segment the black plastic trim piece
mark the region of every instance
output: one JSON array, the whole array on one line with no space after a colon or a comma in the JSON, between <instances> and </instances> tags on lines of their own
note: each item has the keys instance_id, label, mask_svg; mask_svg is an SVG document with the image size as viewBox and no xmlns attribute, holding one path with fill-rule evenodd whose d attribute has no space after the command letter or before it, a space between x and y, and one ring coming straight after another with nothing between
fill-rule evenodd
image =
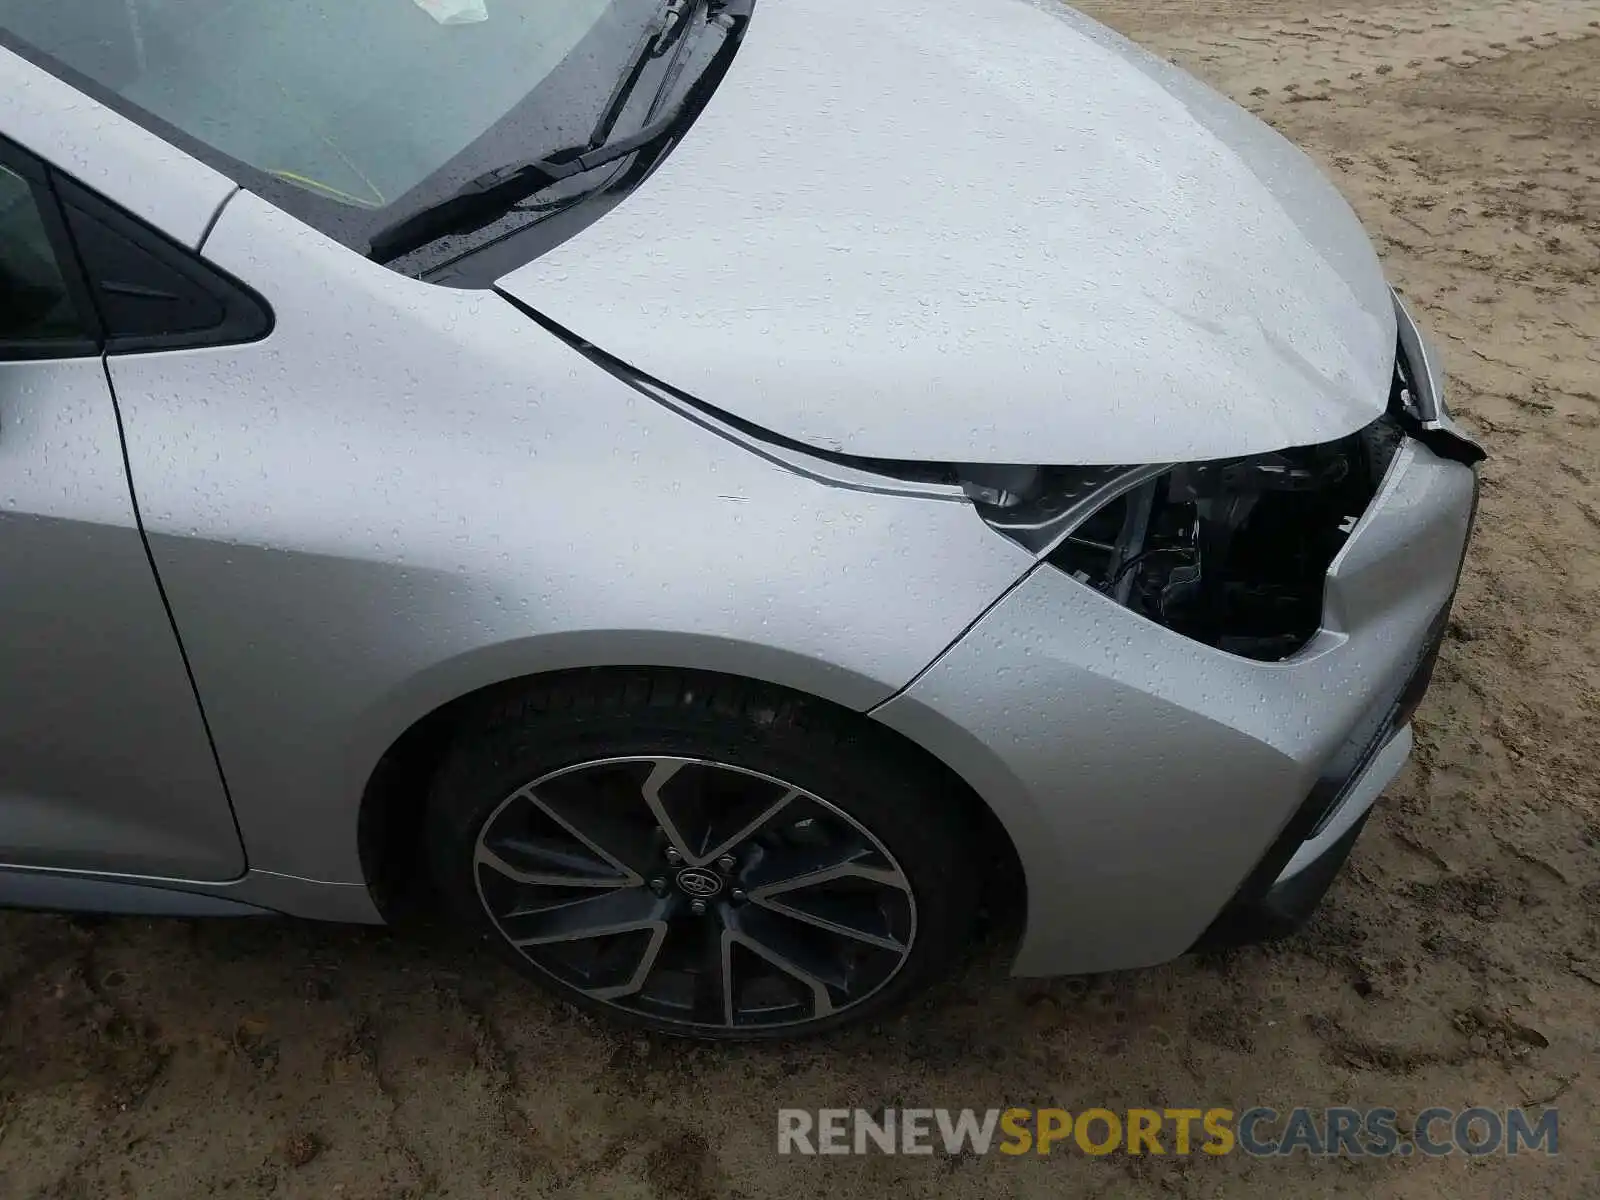
<instances>
[{"instance_id":1,"label":"black plastic trim piece","mask_svg":"<svg viewBox=\"0 0 1600 1200\"><path fill-rule=\"evenodd\" d=\"M1439 457L1468 466L1473 466L1487 458L1487 453L1483 448L1441 426L1433 425L1420 420L1400 406L1393 408L1393 415L1403 431L1410 437L1418 441Z\"/></svg>"},{"instance_id":2,"label":"black plastic trim piece","mask_svg":"<svg viewBox=\"0 0 1600 1200\"><path fill-rule=\"evenodd\" d=\"M1247 920L1238 920L1234 924L1208 931L1193 950L1216 950L1238 945L1278 940L1296 933L1315 911L1342 869L1371 814L1370 808L1334 843L1320 856L1290 878L1272 887L1254 902Z\"/></svg>"},{"instance_id":3,"label":"black plastic trim piece","mask_svg":"<svg viewBox=\"0 0 1600 1200\"><path fill-rule=\"evenodd\" d=\"M241 344L268 337L274 324L270 307L256 292L187 249L54 170L52 178L86 274L104 330L104 347L109 355Z\"/></svg>"},{"instance_id":4,"label":"black plastic trim piece","mask_svg":"<svg viewBox=\"0 0 1600 1200\"><path fill-rule=\"evenodd\" d=\"M1346 741L1322 771L1310 792L1220 913L1190 949L1209 950L1273 939L1293 930L1284 926L1272 901L1278 879L1295 854L1331 814L1401 724L1402 699L1415 691L1411 683L1420 677L1424 690L1442 637L1446 608L1436 622L1437 635L1431 636L1416 667L1390 702L1375 709ZM1308 865L1306 871L1315 871L1323 860ZM1336 852L1331 847L1323 858Z\"/></svg>"},{"instance_id":5,"label":"black plastic trim piece","mask_svg":"<svg viewBox=\"0 0 1600 1200\"><path fill-rule=\"evenodd\" d=\"M1419 441L1439 457L1473 467L1488 456L1480 445L1452 431L1440 422L1440 399L1433 393L1427 372L1430 368L1425 348L1414 326L1409 330L1402 325L1396 348L1395 376L1391 388L1389 411L1405 434ZM1415 409L1405 403L1403 395L1408 390L1415 402Z\"/></svg>"},{"instance_id":6,"label":"black plastic trim piece","mask_svg":"<svg viewBox=\"0 0 1600 1200\"><path fill-rule=\"evenodd\" d=\"M541 313L505 289L495 288L495 293L512 306L607 372L634 386L642 385L666 393L684 405L755 441L841 467L908 483L957 486L959 482L949 464L871 458L826 450L767 429L680 390L612 355Z\"/></svg>"}]
</instances>

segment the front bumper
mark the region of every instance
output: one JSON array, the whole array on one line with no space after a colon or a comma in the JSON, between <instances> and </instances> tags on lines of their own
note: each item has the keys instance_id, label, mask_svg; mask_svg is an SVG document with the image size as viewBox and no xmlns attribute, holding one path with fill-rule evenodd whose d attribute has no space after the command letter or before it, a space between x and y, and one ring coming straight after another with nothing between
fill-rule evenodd
<instances>
[{"instance_id":1,"label":"front bumper","mask_svg":"<svg viewBox=\"0 0 1600 1200\"><path fill-rule=\"evenodd\" d=\"M1305 800L1228 903L1190 949L1213 949L1282 937L1296 930L1314 911L1350 853L1378 797L1404 766L1414 743L1409 720L1426 691L1442 640L1448 614L1448 604L1439 614L1418 655L1416 667L1394 698L1383 698L1329 762Z\"/></svg>"},{"instance_id":2,"label":"front bumper","mask_svg":"<svg viewBox=\"0 0 1600 1200\"><path fill-rule=\"evenodd\" d=\"M1013 968L1020 976L1080 973L1154 965L1195 947L1278 933L1294 926L1314 906L1351 847L1376 796L1402 766L1410 746L1409 716L1425 690L1456 586L1476 507L1477 472L1412 437L1399 448L1380 488L1326 574L1322 630L1300 652L1280 663L1253 662L1201 645L1145 620L1045 564L1036 568L908 689L874 712L877 719L938 752L990 805L1013 839L1025 877L1028 917Z\"/></svg>"},{"instance_id":3,"label":"front bumper","mask_svg":"<svg viewBox=\"0 0 1600 1200\"><path fill-rule=\"evenodd\" d=\"M1410 721L1428 689L1442 643L1462 564L1459 560L1450 598L1437 613L1417 651L1415 664L1394 696L1381 697L1329 763L1309 795L1225 907L1192 948L1209 949L1281 937L1293 932L1311 915L1349 855L1379 795L1403 768L1414 742ZM1475 477L1462 554L1476 519L1478 491Z\"/></svg>"}]
</instances>

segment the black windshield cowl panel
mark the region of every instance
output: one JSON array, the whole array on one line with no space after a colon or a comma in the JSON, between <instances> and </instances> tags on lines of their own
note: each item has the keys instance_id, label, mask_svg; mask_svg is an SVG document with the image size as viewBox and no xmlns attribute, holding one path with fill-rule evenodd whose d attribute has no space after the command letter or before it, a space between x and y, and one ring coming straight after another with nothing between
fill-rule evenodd
<instances>
[{"instance_id":1,"label":"black windshield cowl panel","mask_svg":"<svg viewBox=\"0 0 1600 1200\"><path fill-rule=\"evenodd\" d=\"M694 4L669 6L663 24L648 31L600 116L593 133L583 143L483 173L444 198L374 233L367 256L381 263L390 264L440 238L477 231L510 214L517 205L558 184L618 163L640 152L671 142L693 121L709 96L705 84L719 82L753 8L753 0L701 0ZM652 105L652 114L639 129L618 138L609 133L643 74L644 64L668 47L667 39L675 40L675 58ZM708 63L688 89L670 104L661 104L665 94L674 90L680 62L690 39L687 27L701 3L709 10L704 35L719 39Z\"/></svg>"}]
</instances>

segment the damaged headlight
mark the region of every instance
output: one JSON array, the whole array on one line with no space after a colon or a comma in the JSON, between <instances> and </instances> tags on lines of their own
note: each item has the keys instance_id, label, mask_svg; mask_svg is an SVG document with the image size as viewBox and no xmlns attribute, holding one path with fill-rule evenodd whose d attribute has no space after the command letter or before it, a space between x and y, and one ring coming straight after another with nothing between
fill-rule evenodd
<instances>
[{"instance_id":1,"label":"damaged headlight","mask_svg":"<svg viewBox=\"0 0 1600 1200\"><path fill-rule=\"evenodd\" d=\"M1046 558L1051 565L1157 623L1202 643L1252 659L1278 661L1304 646L1320 627L1325 573L1374 495L1403 434L1396 420L1386 416L1355 435L1325 444L1241 458L1166 466L1142 467L964 469L963 480L968 496L989 525Z\"/></svg>"}]
</instances>

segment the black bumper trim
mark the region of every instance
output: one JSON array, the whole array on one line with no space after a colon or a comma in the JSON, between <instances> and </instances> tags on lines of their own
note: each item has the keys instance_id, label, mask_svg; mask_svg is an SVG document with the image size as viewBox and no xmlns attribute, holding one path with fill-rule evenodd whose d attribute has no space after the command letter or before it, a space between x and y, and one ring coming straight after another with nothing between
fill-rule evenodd
<instances>
[{"instance_id":1,"label":"black bumper trim","mask_svg":"<svg viewBox=\"0 0 1600 1200\"><path fill-rule=\"evenodd\" d=\"M1366 819L1366 814L1318 859L1279 886L1278 879L1300 847L1320 829L1398 729L1408 721L1427 688L1439 650L1449 610L1448 605L1437 615L1416 665L1390 703L1376 709L1334 756L1303 802L1221 912L1190 949L1194 951L1217 949L1286 937L1308 918L1340 869Z\"/></svg>"},{"instance_id":2,"label":"black bumper trim","mask_svg":"<svg viewBox=\"0 0 1600 1200\"><path fill-rule=\"evenodd\" d=\"M1297 932L1312 915L1342 869L1371 814L1370 808L1320 856L1290 878L1272 887L1253 902L1247 914L1242 910L1235 914L1230 924L1221 926L1215 922L1193 949L1201 950L1278 940Z\"/></svg>"}]
</instances>

